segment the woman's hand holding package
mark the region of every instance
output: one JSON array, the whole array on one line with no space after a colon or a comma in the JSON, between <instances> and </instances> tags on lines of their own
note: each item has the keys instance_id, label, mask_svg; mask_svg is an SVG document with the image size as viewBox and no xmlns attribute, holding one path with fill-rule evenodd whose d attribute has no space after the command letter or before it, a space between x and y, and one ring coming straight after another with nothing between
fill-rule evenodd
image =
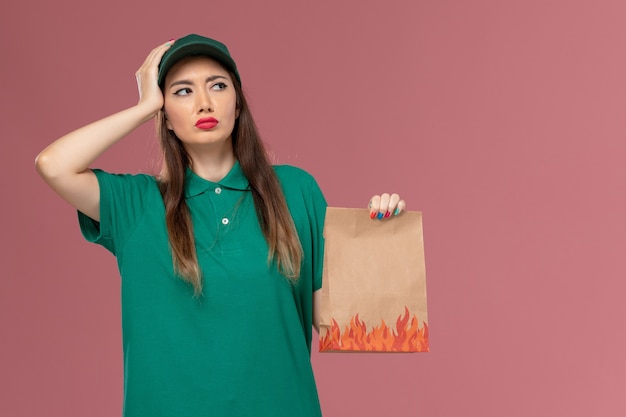
<instances>
[{"instance_id":1,"label":"woman's hand holding package","mask_svg":"<svg viewBox=\"0 0 626 417\"><path fill-rule=\"evenodd\" d=\"M380 195L374 195L370 200L368 208L370 209L370 219L383 219L398 215L405 209L406 205L405 201L401 199L399 195L394 193L393 194L384 193Z\"/></svg>"}]
</instances>

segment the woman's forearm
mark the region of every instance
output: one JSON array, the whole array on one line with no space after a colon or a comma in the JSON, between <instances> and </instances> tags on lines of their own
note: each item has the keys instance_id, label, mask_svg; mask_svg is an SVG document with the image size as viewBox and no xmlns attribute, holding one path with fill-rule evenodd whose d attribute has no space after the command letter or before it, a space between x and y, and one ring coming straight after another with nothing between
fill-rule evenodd
<instances>
[{"instance_id":1,"label":"woman's forearm","mask_svg":"<svg viewBox=\"0 0 626 417\"><path fill-rule=\"evenodd\" d=\"M47 182L52 182L61 177L75 175L85 171L100 155L135 129L156 115L154 110L144 105L139 104L80 128L58 139L48 146L37 156L36 163L37 170Z\"/></svg>"}]
</instances>

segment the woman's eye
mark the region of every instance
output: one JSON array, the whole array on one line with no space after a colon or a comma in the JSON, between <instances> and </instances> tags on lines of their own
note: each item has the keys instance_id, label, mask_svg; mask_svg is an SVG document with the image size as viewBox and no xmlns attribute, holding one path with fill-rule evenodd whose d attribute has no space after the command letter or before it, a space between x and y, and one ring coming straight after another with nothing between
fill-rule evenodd
<instances>
[{"instance_id":1,"label":"woman's eye","mask_svg":"<svg viewBox=\"0 0 626 417\"><path fill-rule=\"evenodd\" d=\"M212 86L212 89L220 91L220 90L224 90L227 86L225 83L221 82L217 83Z\"/></svg>"},{"instance_id":2,"label":"woman's eye","mask_svg":"<svg viewBox=\"0 0 626 417\"><path fill-rule=\"evenodd\" d=\"M183 96L187 95L191 93L191 89L189 88L184 88L177 90L174 94L179 96Z\"/></svg>"}]
</instances>

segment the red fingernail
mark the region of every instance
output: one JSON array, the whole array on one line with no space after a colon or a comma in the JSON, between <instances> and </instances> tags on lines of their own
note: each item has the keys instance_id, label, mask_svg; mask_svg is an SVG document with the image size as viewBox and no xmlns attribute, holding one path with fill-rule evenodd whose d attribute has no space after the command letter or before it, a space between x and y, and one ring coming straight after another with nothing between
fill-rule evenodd
<instances>
[{"instance_id":1,"label":"red fingernail","mask_svg":"<svg viewBox=\"0 0 626 417\"><path fill-rule=\"evenodd\" d=\"M371 212L370 214L370 218L373 219L376 217L377 213L375 212Z\"/></svg>"},{"instance_id":2,"label":"red fingernail","mask_svg":"<svg viewBox=\"0 0 626 417\"><path fill-rule=\"evenodd\" d=\"M392 212L387 211L384 216L386 218L390 217L391 213Z\"/></svg>"}]
</instances>

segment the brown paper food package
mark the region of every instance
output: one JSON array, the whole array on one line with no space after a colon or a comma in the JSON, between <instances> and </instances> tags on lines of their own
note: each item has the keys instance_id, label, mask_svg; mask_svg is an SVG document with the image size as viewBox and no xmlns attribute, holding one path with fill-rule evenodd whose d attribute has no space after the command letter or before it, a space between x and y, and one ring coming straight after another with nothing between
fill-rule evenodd
<instances>
[{"instance_id":1,"label":"brown paper food package","mask_svg":"<svg viewBox=\"0 0 626 417\"><path fill-rule=\"evenodd\" d=\"M320 311L320 352L352 351L387 352L427 352L429 348L422 216L420 212L406 211L391 219L371 220L367 209L329 208L327 209L324 230L325 244L323 278Z\"/></svg>"}]
</instances>

